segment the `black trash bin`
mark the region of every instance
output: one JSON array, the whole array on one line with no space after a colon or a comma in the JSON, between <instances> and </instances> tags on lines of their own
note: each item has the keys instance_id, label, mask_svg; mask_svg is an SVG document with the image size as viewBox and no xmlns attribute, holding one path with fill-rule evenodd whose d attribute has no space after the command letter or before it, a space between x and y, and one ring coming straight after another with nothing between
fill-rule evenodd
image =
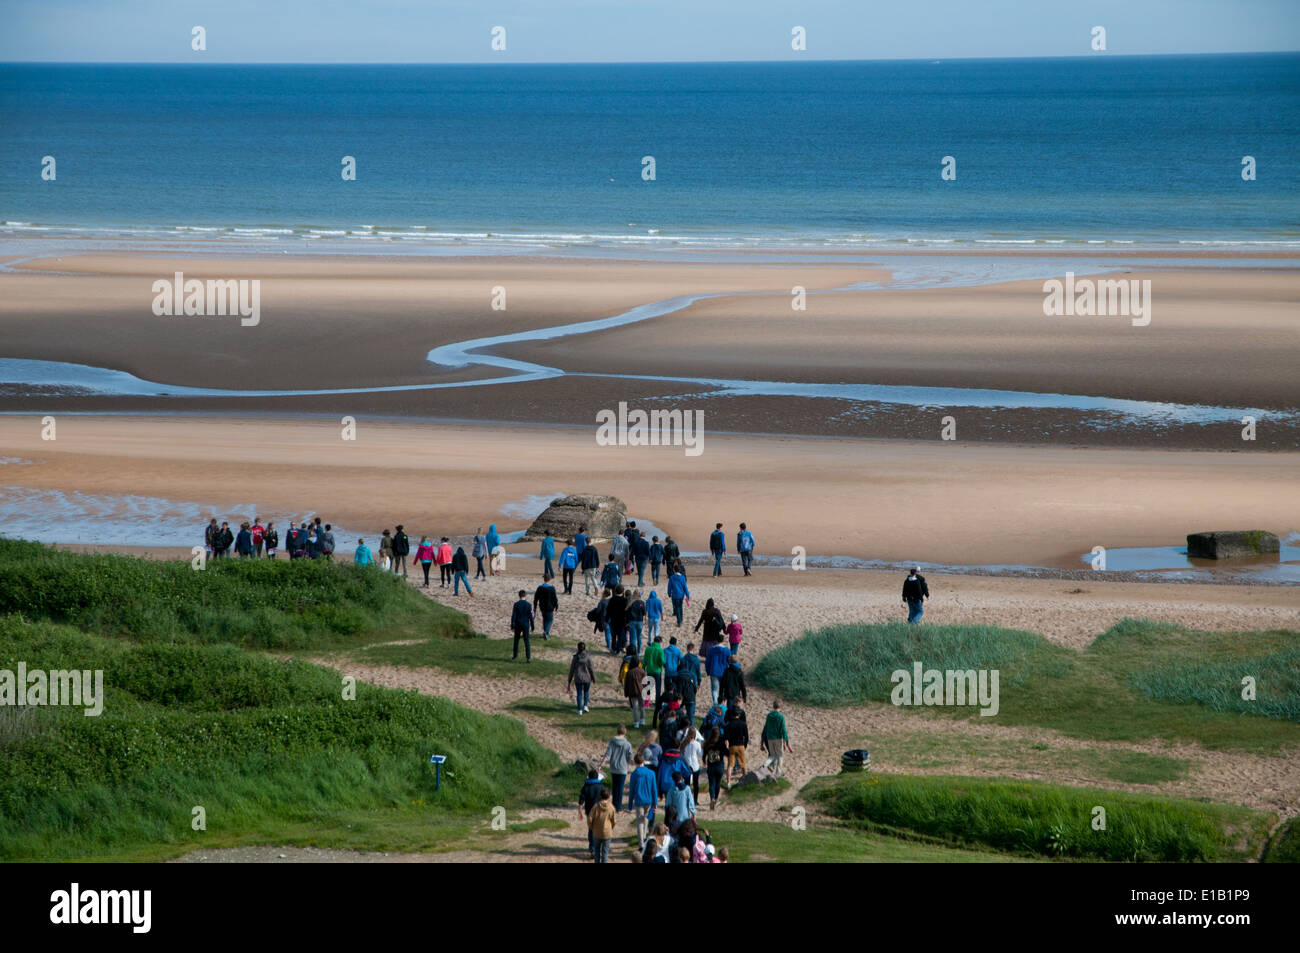
<instances>
[{"instance_id":1,"label":"black trash bin","mask_svg":"<svg viewBox=\"0 0 1300 953\"><path fill-rule=\"evenodd\" d=\"M841 759L842 772L858 772L870 770L870 756L867 749L854 749L843 752Z\"/></svg>"}]
</instances>

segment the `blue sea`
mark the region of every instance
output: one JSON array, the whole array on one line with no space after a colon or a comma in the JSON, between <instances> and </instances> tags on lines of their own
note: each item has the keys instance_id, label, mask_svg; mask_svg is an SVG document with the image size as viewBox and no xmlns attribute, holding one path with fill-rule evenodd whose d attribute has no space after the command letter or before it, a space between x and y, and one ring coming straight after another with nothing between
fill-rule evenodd
<instances>
[{"instance_id":1,"label":"blue sea","mask_svg":"<svg viewBox=\"0 0 1300 953\"><path fill-rule=\"evenodd\" d=\"M1300 54L1119 57L1093 58L789 63L456 66L0 65L0 240L51 236L254 243L299 249L497 246L817 247L1091 245L1300 247ZM340 177L342 156L356 157L356 181ZM1242 156L1257 160L1257 180L1242 180ZM42 181L41 161L54 155L58 178ZM956 180L940 178L944 156L956 159ZM643 156L655 157L655 181L642 180Z\"/></svg>"}]
</instances>

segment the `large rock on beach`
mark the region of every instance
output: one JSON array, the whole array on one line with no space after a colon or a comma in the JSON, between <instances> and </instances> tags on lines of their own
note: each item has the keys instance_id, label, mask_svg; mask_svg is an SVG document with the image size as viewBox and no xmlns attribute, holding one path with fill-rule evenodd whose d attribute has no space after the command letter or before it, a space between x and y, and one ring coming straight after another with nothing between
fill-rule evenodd
<instances>
[{"instance_id":1,"label":"large rock on beach","mask_svg":"<svg viewBox=\"0 0 1300 953\"><path fill-rule=\"evenodd\" d=\"M1187 536L1187 556L1209 559L1226 559L1238 557L1280 553L1280 542L1278 536L1262 530L1245 531L1226 531L1194 533Z\"/></svg>"},{"instance_id":2,"label":"large rock on beach","mask_svg":"<svg viewBox=\"0 0 1300 953\"><path fill-rule=\"evenodd\" d=\"M549 534L561 543L576 534L581 526L586 526L589 538L600 540L608 539L622 532L627 523L627 510L624 501L612 496L595 494L574 494L554 500L529 528L523 537L524 541L539 540Z\"/></svg>"}]
</instances>

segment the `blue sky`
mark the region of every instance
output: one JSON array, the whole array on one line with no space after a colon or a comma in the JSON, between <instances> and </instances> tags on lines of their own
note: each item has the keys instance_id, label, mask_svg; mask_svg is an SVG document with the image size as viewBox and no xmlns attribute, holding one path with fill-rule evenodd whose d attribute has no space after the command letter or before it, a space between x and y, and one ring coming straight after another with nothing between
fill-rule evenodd
<instances>
[{"instance_id":1,"label":"blue sky","mask_svg":"<svg viewBox=\"0 0 1300 953\"><path fill-rule=\"evenodd\" d=\"M0 0L0 61L420 63L525 62L588 62L999 57L1092 55L1090 30L1105 26L1109 55L1300 50L1300 0L811 0L281 0ZM197 24L206 28L207 51L191 51L191 29ZM494 52L490 45L493 26L506 28L506 51ZM792 27L806 28L807 51L791 50Z\"/></svg>"}]
</instances>

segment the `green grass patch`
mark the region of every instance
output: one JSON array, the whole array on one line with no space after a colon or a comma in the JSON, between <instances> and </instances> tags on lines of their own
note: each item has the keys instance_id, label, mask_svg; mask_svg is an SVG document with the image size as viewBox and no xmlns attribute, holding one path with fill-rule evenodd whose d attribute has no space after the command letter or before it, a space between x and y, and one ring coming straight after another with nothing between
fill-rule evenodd
<instances>
[{"instance_id":1,"label":"green grass patch","mask_svg":"<svg viewBox=\"0 0 1300 953\"><path fill-rule=\"evenodd\" d=\"M358 684L355 700L344 700L340 676L321 666L242 651L232 646L137 644L9 615L0 617L0 669L14 670L21 659L31 668L104 670L104 709L100 717L86 717L81 708L28 708L22 716L25 724L0 730L0 860L138 859L172 856L197 848L270 842L383 850L436 849L488 826L492 807L568 802L556 756L533 741L517 720L481 714L443 699ZM435 791L430 754L446 754L441 790ZM207 831L192 830L195 806L205 809Z\"/></svg>"},{"instance_id":2,"label":"green grass patch","mask_svg":"<svg viewBox=\"0 0 1300 953\"><path fill-rule=\"evenodd\" d=\"M352 654L353 658L364 664L436 668L456 674L477 674L499 677L517 676L558 680L562 684L567 679L569 664L540 658L536 639L532 662L526 662L522 653L518 659L512 659L513 639L490 639L477 635L472 637L449 639L438 636L410 644L369 646ZM603 673L597 673L599 682Z\"/></svg>"},{"instance_id":3,"label":"green grass patch","mask_svg":"<svg viewBox=\"0 0 1300 953\"><path fill-rule=\"evenodd\" d=\"M1271 840L1262 860L1271 863L1300 863L1300 824L1296 818L1292 818L1289 822L1279 828Z\"/></svg>"},{"instance_id":4,"label":"green grass patch","mask_svg":"<svg viewBox=\"0 0 1300 953\"><path fill-rule=\"evenodd\" d=\"M1115 861L1241 861L1258 857L1274 817L1244 808L1206 802L1038 783L944 776L918 776L874 774L815 779L802 792L834 817L879 833L915 832L959 845L972 844L999 851L1049 857ZM1105 809L1105 830L1093 830L1096 806Z\"/></svg>"},{"instance_id":5,"label":"green grass patch","mask_svg":"<svg viewBox=\"0 0 1300 953\"><path fill-rule=\"evenodd\" d=\"M129 556L80 554L51 549L36 543L0 539L0 613L21 613L27 618L68 624L85 631L143 642L204 645L229 644L255 649L310 650L355 646L377 641L471 634L466 615L421 596L397 577L374 568L330 563L323 560L219 560L197 572L188 561L154 561Z\"/></svg>"},{"instance_id":6,"label":"green grass patch","mask_svg":"<svg viewBox=\"0 0 1300 953\"><path fill-rule=\"evenodd\" d=\"M780 778L772 782L739 786L734 785L724 793L725 800L738 804L744 804L757 802L789 790L791 786L790 782L784 778ZM702 773L701 780L705 779Z\"/></svg>"},{"instance_id":7,"label":"green grass patch","mask_svg":"<svg viewBox=\"0 0 1300 953\"><path fill-rule=\"evenodd\" d=\"M1212 748L1233 748L1277 754L1300 740L1300 632L1286 630L1240 633L1213 633L1139 620L1122 620L1081 653L1053 644L1033 633L979 626L909 626L903 623L838 626L811 633L766 655L755 668L752 681L783 696L809 704L827 706L890 702L896 669L911 673L917 660L928 670L999 670L999 710L995 716L980 716L978 705L922 706L917 711L933 717L967 717L996 724L1038 725L1080 738L1114 741L1187 740ZM1241 701L1241 679L1249 674L1256 679L1257 702ZM1153 763L1140 770L1130 765L1127 775L1160 773Z\"/></svg>"},{"instance_id":8,"label":"green grass patch","mask_svg":"<svg viewBox=\"0 0 1300 953\"><path fill-rule=\"evenodd\" d=\"M553 698L529 696L518 700L510 705L511 710L544 718L565 730L573 732L599 745L601 753L609 740L613 738L619 725L627 725L627 736L634 748L640 744L647 729L632 729L630 722L631 710L625 706L615 707L592 705L591 711L579 716L574 702Z\"/></svg>"},{"instance_id":9,"label":"green grass patch","mask_svg":"<svg viewBox=\"0 0 1300 953\"><path fill-rule=\"evenodd\" d=\"M746 863L772 862L783 863L927 863L1024 862L1026 858L1002 854L985 849L956 847L942 844L896 838L848 827L820 825L809 822L805 830L796 830L789 823L766 822L710 821L706 813L700 816L700 826L709 832L716 847L727 846L732 861Z\"/></svg>"}]
</instances>

